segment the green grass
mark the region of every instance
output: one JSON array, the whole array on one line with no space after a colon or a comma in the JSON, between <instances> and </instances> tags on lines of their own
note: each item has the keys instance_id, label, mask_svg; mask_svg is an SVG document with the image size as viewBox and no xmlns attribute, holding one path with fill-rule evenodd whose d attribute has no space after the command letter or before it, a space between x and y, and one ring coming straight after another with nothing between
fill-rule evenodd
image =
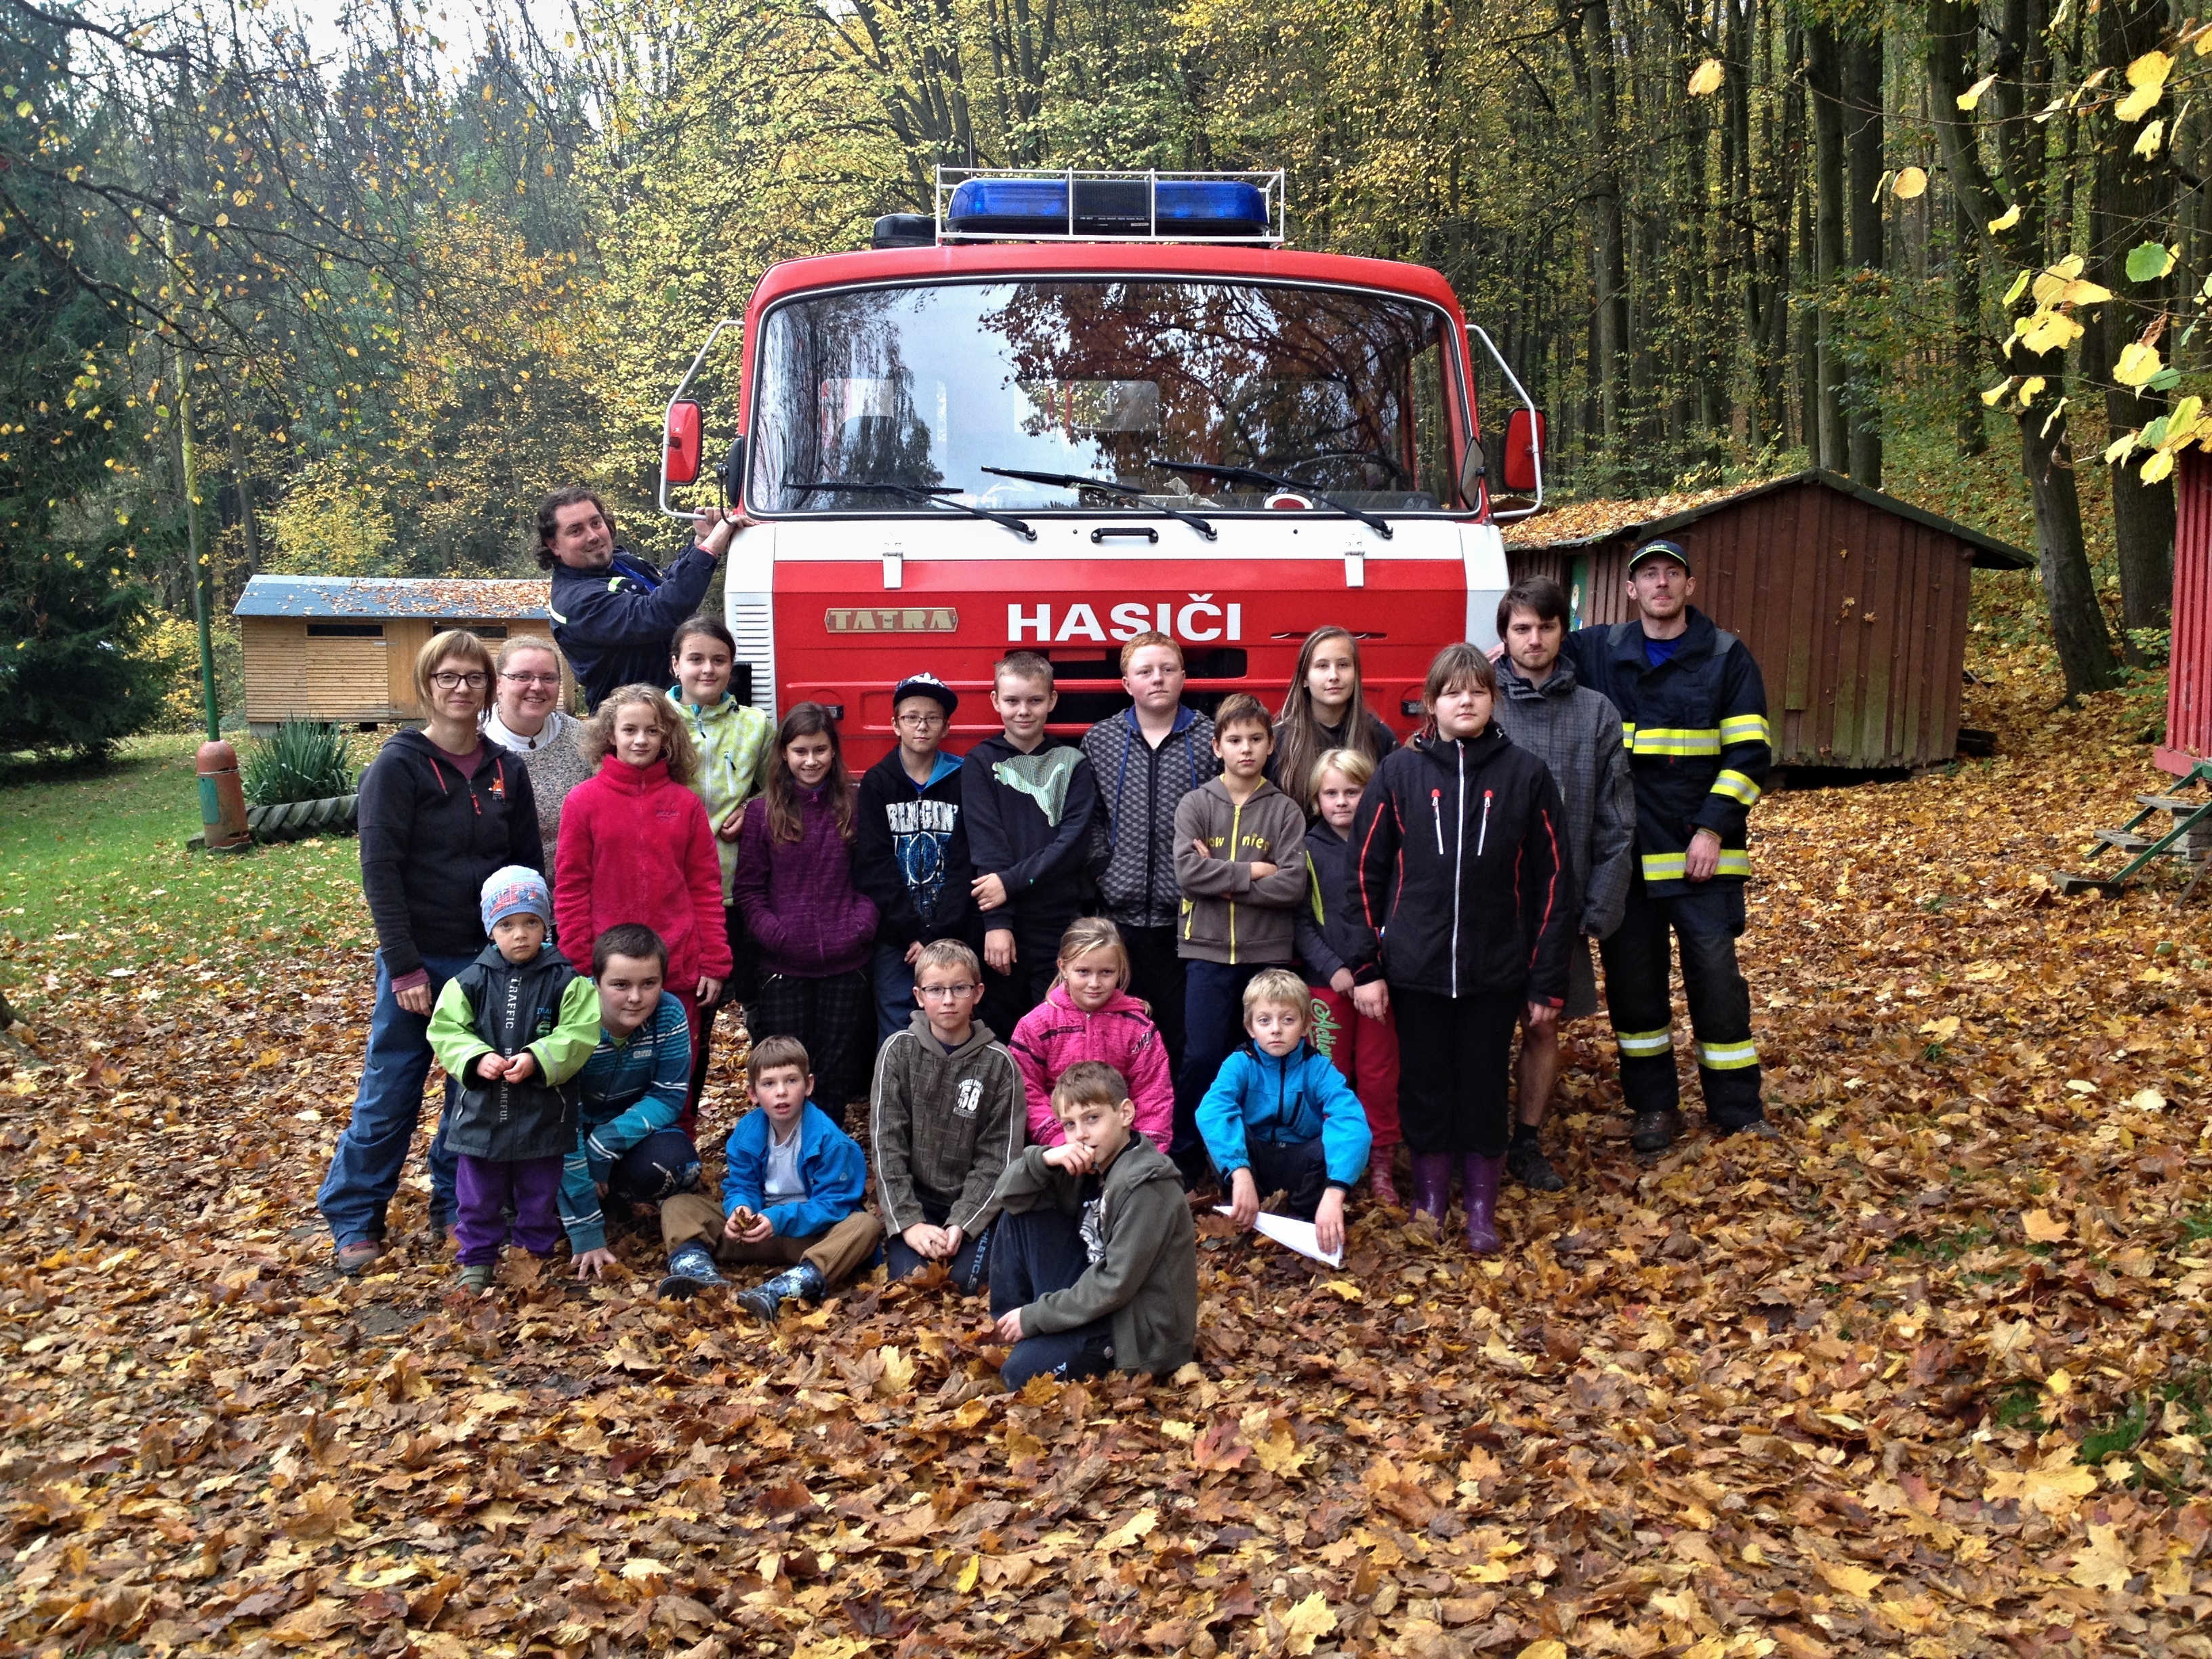
<instances>
[{"instance_id":1,"label":"green grass","mask_svg":"<svg viewBox=\"0 0 2212 1659\"><path fill-rule=\"evenodd\" d=\"M186 852L185 842L201 829L195 767L197 737L167 735L130 739L105 767L43 765L20 758L0 760L0 989L27 1014L60 998L175 974L185 982L255 978L299 953L365 955L373 943L359 890L357 844L349 836L261 848L232 858Z\"/></svg>"}]
</instances>

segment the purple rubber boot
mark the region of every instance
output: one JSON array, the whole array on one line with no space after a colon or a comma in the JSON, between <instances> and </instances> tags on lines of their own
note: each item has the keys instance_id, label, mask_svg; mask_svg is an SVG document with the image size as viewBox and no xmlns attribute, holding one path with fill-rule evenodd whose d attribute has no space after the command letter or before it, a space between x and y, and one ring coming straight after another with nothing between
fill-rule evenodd
<instances>
[{"instance_id":1,"label":"purple rubber boot","mask_svg":"<svg viewBox=\"0 0 2212 1659\"><path fill-rule=\"evenodd\" d=\"M1497 1254L1502 1247L1495 1223L1496 1207L1505 1158L1468 1154L1463 1165L1466 1235L1471 1250L1479 1256Z\"/></svg>"}]
</instances>

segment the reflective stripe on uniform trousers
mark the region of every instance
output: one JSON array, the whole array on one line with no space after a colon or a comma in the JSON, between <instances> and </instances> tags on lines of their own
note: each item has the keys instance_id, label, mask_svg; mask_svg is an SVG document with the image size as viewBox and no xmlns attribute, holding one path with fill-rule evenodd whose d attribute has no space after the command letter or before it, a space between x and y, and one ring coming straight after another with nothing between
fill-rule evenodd
<instances>
[{"instance_id":1,"label":"reflective stripe on uniform trousers","mask_svg":"<svg viewBox=\"0 0 2212 1659\"><path fill-rule=\"evenodd\" d=\"M1696 1043L1698 1062L1702 1068L1719 1071L1741 1069L1759 1065L1759 1057L1754 1045L1750 1040L1739 1042L1711 1043Z\"/></svg>"},{"instance_id":2,"label":"reflective stripe on uniform trousers","mask_svg":"<svg viewBox=\"0 0 2212 1659\"><path fill-rule=\"evenodd\" d=\"M1680 757L1718 756L1724 745L1721 728L1682 728L1641 727L1626 738L1626 747L1636 755Z\"/></svg>"},{"instance_id":3,"label":"reflective stripe on uniform trousers","mask_svg":"<svg viewBox=\"0 0 2212 1659\"><path fill-rule=\"evenodd\" d=\"M1683 853L1644 854L1639 858L1643 877L1648 882L1686 880L1686 854ZM1750 872L1747 851L1723 848L1719 854L1715 872L1717 876L1748 878Z\"/></svg>"},{"instance_id":4,"label":"reflective stripe on uniform trousers","mask_svg":"<svg viewBox=\"0 0 2212 1659\"><path fill-rule=\"evenodd\" d=\"M1747 807L1754 804L1761 793L1758 785L1747 775L1732 769L1723 769L1711 786L1711 791L1735 800Z\"/></svg>"},{"instance_id":5,"label":"reflective stripe on uniform trousers","mask_svg":"<svg viewBox=\"0 0 2212 1659\"><path fill-rule=\"evenodd\" d=\"M1615 1031L1616 1042L1624 1057L1641 1058L1671 1053L1673 1043L1671 1026L1651 1031L1629 1032Z\"/></svg>"}]
</instances>

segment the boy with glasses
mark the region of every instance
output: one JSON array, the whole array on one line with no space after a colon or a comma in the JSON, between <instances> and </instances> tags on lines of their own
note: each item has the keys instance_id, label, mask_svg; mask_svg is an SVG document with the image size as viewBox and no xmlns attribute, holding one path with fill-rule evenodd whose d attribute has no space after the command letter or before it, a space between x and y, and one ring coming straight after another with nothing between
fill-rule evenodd
<instances>
[{"instance_id":1,"label":"boy with glasses","mask_svg":"<svg viewBox=\"0 0 2212 1659\"><path fill-rule=\"evenodd\" d=\"M916 957L915 996L921 1006L908 1028L884 1043L878 1054L871 1094L871 1136L890 1273L894 1279L913 1276L933 1261L944 1263L962 1294L973 1294L987 1281L989 1231L998 1206L993 1194L1001 1173L1024 1146L1024 1086L1012 1059L974 1012L982 992L981 962L972 947L957 939L934 939Z\"/></svg>"},{"instance_id":2,"label":"boy with glasses","mask_svg":"<svg viewBox=\"0 0 2212 1659\"><path fill-rule=\"evenodd\" d=\"M977 917L970 891L974 873L962 811L962 769L959 758L941 748L959 699L934 676L921 672L902 679L892 693L897 747L870 768L859 783L854 884L876 904L880 919L871 968L880 1046L908 1024L915 1012L915 966L927 941L941 938L974 939Z\"/></svg>"}]
</instances>

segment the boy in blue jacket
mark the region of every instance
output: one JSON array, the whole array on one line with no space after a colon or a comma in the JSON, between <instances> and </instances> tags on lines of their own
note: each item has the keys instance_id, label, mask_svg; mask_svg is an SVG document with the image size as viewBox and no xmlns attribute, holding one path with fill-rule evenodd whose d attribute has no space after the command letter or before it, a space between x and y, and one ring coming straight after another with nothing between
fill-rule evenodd
<instances>
[{"instance_id":1,"label":"boy in blue jacket","mask_svg":"<svg viewBox=\"0 0 2212 1659\"><path fill-rule=\"evenodd\" d=\"M772 1322L786 1298L817 1299L871 1261L881 1237L881 1224L862 1206L866 1189L866 1160L860 1148L809 1098L814 1083L805 1048L795 1037L763 1037L748 1057L748 1079L756 1109L741 1118L728 1137L722 1206L702 1195L678 1194L661 1205L664 1240L669 1249L669 1272L659 1288L664 1297L689 1297L702 1287L723 1284L717 1264L781 1263L785 1270L734 1298L742 1307Z\"/></svg>"},{"instance_id":2,"label":"boy in blue jacket","mask_svg":"<svg viewBox=\"0 0 2212 1659\"><path fill-rule=\"evenodd\" d=\"M1231 1188L1232 1221L1241 1229L1254 1226L1263 1192L1285 1191L1290 1214L1315 1223L1320 1249L1332 1253L1343 1248L1345 1195L1365 1169L1372 1139L1364 1109L1340 1072L1308 1042L1310 994L1295 972L1269 968L1251 978L1243 994L1244 1024L1251 1041L1231 1054L1196 1108L1198 1127L1215 1167Z\"/></svg>"}]
</instances>

